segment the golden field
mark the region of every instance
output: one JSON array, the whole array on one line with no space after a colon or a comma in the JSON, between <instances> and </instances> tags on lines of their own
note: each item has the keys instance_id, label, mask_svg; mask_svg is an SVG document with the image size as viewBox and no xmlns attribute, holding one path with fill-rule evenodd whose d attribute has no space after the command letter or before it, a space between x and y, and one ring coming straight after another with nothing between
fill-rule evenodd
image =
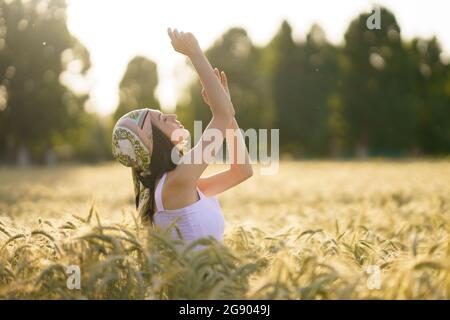
<instances>
[{"instance_id":1,"label":"golden field","mask_svg":"<svg viewBox=\"0 0 450 320\"><path fill-rule=\"evenodd\" d=\"M130 170L117 164L60 166L53 168L0 168L0 299L33 299L450 299L450 161L403 161L331 162L305 161L301 162L281 162L278 175L261 176L257 167L251 179L219 196L226 221L224 246L205 238L202 243L207 247L201 251L177 250L165 232L143 228L135 218ZM68 289L66 269L70 265L80 266L81 289Z\"/></svg>"}]
</instances>

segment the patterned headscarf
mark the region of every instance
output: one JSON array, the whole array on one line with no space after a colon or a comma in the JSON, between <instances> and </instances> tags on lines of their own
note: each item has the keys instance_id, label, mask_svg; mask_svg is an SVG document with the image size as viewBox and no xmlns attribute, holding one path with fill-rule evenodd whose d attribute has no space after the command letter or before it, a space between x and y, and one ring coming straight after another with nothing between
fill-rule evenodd
<instances>
[{"instance_id":1,"label":"patterned headscarf","mask_svg":"<svg viewBox=\"0 0 450 320\"><path fill-rule=\"evenodd\" d=\"M143 184L143 180L150 175L150 164L153 146L153 136L151 126L149 126L148 132L142 132L149 137L150 143L150 148L144 144L138 133L143 126L146 117L150 117L150 109L146 108L131 111L121 117L117 122L113 130L112 137L112 152L115 159L125 166L132 168L132 176L134 187L136 209L142 218L148 209L150 204L150 195L148 187Z\"/></svg>"}]
</instances>

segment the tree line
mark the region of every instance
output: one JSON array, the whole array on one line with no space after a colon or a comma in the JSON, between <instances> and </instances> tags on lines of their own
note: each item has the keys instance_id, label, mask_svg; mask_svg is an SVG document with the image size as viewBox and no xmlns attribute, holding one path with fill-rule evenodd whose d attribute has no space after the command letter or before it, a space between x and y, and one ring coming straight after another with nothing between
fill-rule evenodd
<instances>
[{"instance_id":1,"label":"tree line","mask_svg":"<svg viewBox=\"0 0 450 320\"><path fill-rule=\"evenodd\" d=\"M450 150L450 66L436 37L429 39L416 38L409 41L402 40L400 27L391 11L381 8L381 29L369 30L365 24L371 13L362 13L351 22L344 35L344 44L336 46L327 41L326 34L320 26L313 25L302 42L293 40L291 25L285 20L269 44L262 47L255 46L244 29L232 28L219 38L207 51L207 55L215 66L225 70L229 76L230 88L240 126L244 128L280 128L280 151L303 157L354 156L384 156L447 155ZM189 125L195 119L207 120L209 113L201 101L199 80L190 85L185 101L180 101L177 110Z\"/></svg>"},{"instance_id":2,"label":"tree line","mask_svg":"<svg viewBox=\"0 0 450 320\"><path fill-rule=\"evenodd\" d=\"M365 23L371 13L362 13L349 24L342 44L334 45L329 42L323 29L318 25L313 25L302 40L294 40L289 22L285 20L271 40L264 46L255 45L244 29L235 26L224 33L205 52L213 65L226 71L238 122L242 128L280 128L280 151L298 157L324 157L446 155L450 150L450 69L437 38L404 40L394 14L382 7L381 12L381 29L369 30ZM13 0L0 3L0 162L51 162L55 159L68 160L95 161L111 159L110 146L110 133L115 120L129 110L142 107L161 108L160 103L155 95L158 79L156 63L143 56L137 56L130 61L118 89L120 99L116 109L107 119L85 111L84 106L90 92L74 93L64 81L67 72L86 74L90 67L89 51L68 31L66 24L66 5L64 0L28 1ZM206 125L211 113L202 100L200 82L196 79L186 87L176 109L178 117L188 129L192 130L194 120L202 120Z\"/></svg>"}]
</instances>

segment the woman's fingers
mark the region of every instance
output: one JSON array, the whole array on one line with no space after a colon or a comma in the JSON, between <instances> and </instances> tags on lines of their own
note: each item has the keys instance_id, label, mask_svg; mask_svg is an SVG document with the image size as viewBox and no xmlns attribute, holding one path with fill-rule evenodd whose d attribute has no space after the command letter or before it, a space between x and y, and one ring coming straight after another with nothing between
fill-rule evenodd
<instances>
[{"instance_id":1,"label":"woman's fingers","mask_svg":"<svg viewBox=\"0 0 450 320\"><path fill-rule=\"evenodd\" d=\"M181 36L178 30L175 28L174 31L175 36L177 40L181 40Z\"/></svg>"},{"instance_id":2,"label":"woman's fingers","mask_svg":"<svg viewBox=\"0 0 450 320\"><path fill-rule=\"evenodd\" d=\"M214 68L216 69L214 71L219 81L221 82L222 86L224 85L222 80L220 72L218 68Z\"/></svg>"},{"instance_id":3,"label":"woman's fingers","mask_svg":"<svg viewBox=\"0 0 450 320\"><path fill-rule=\"evenodd\" d=\"M226 89L226 86L224 80L223 73L225 72L221 71L220 74L220 79L223 87Z\"/></svg>"},{"instance_id":4,"label":"woman's fingers","mask_svg":"<svg viewBox=\"0 0 450 320\"><path fill-rule=\"evenodd\" d=\"M187 34L188 36L188 32L180 31L179 32L177 28L174 28L173 30L169 27L168 26L167 32L169 36L172 40L176 39L178 40L182 40Z\"/></svg>"},{"instance_id":5,"label":"woman's fingers","mask_svg":"<svg viewBox=\"0 0 450 320\"><path fill-rule=\"evenodd\" d=\"M172 40L172 41L176 39L179 39L180 38L180 34L176 28L173 30L169 27L167 31L169 36Z\"/></svg>"},{"instance_id":6,"label":"woman's fingers","mask_svg":"<svg viewBox=\"0 0 450 320\"><path fill-rule=\"evenodd\" d=\"M214 72L220 81L222 85L227 93L229 92L228 85L228 83L226 75L224 71L219 71L219 70L216 66L214 69Z\"/></svg>"},{"instance_id":7,"label":"woman's fingers","mask_svg":"<svg viewBox=\"0 0 450 320\"><path fill-rule=\"evenodd\" d=\"M167 32L172 41L174 40L174 36L172 31L170 27L167 29Z\"/></svg>"},{"instance_id":8,"label":"woman's fingers","mask_svg":"<svg viewBox=\"0 0 450 320\"><path fill-rule=\"evenodd\" d=\"M221 76L223 80L222 79L223 84L227 91L227 92L229 91L228 86L228 82L227 77L224 71L222 71Z\"/></svg>"},{"instance_id":9,"label":"woman's fingers","mask_svg":"<svg viewBox=\"0 0 450 320\"><path fill-rule=\"evenodd\" d=\"M220 73L217 67L215 68L214 69L215 74L219 79L220 81Z\"/></svg>"},{"instance_id":10,"label":"woman's fingers","mask_svg":"<svg viewBox=\"0 0 450 320\"><path fill-rule=\"evenodd\" d=\"M177 36L178 31L176 29L172 30L171 28L168 28L168 34L171 40L171 42L174 47L178 45L179 41L180 41L179 36Z\"/></svg>"}]
</instances>

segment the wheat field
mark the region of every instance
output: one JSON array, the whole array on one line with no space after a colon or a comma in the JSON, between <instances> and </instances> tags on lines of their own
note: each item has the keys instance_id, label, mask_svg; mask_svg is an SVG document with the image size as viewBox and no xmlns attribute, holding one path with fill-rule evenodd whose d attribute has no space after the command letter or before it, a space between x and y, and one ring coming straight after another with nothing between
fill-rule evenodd
<instances>
[{"instance_id":1,"label":"wheat field","mask_svg":"<svg viewBox=\"0 0 450 320\"><path fill-rule=\"evenodd\" d=\"M134 211L130 170L117 164L59 166L54 168L0 168L0 299L450 299L450 161L383 161L323 162L318 161L282 162L278 175L261 176L257 167L251 179L219 196L226 222L224 245L208 238L198 241L205 249L195 251L190 247L178 248L165 232L141 226ZM68 287L68 266L79 266L81 278L79 289Z\"/></svg>"}]
</instances>

